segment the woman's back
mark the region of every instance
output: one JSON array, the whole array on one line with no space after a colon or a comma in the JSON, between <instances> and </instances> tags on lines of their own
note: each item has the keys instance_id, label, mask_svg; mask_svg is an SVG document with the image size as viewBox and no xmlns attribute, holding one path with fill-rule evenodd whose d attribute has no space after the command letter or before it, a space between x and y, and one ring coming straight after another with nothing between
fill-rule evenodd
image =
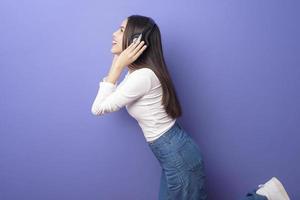
<instances>
[{"instance_id":1,"label":"woman's back","mask_svg":"<svg viewBox=\"0 0 300 200\"><path fill-rule=\"evenodd\" d=\"M129 73L129 71L123 80L116 89L121 89L125 82L133 76L148 76L151 81L151 86L146 94L140 98L134 101L127 105L126 104L126 109L131 116L136 119L140 126L142 130L147 141L151 141L156 139L169 129L175 123L176 119L173 119L169 116L167 114L162 103L162 96L163 94L161 85L159 80L154 72L149 68L141 68Z\"/></svg>"}]
</instances>

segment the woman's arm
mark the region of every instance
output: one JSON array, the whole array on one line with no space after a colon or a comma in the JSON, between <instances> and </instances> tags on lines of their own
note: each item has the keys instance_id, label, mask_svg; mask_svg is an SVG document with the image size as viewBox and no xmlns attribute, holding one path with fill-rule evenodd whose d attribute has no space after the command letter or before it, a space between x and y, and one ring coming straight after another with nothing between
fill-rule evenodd
<instances>
[{"instance_id":1,"label":"woman's arm","mask_svg":"<svg viewBox=\"0 0 300 200\"><path fill-rule=\"evenodd\" d=\"M117 61L119 57L118 55L114 55L114 56L111 67L109 71L107 78L106 76L106 81L112 83L112 84L116 84L117 81L124 68L121 64L120 65L118 61L117 63Z\"/></svg>"},{"instance_id":2,"label":"woman's arm","mask_svg":"<svg viewBox=\"0 0 300 200\"><path fill-rule=\"evenodd\" d=\"M121 87L117 87L117 84L107 81L109 76L104 77L102 81L99 83L99 87L97 95L93 103L91 110L92 114L97 115L103 115L103 114L116 111L141 97L148 92L151 88L151 74L148 68L140 69L133 72L129 75Z\"/></svg>"},{"instance_id":3,"label":"woman's arm","mask_svg":"<svg viewBox=\"0 0 300 200\"><path fill-rule=\"evenodd\" d=\"M118 110L122 107L141 97L142 96L151 89L151 79L149 71L144 69L136 70L136 73L132 72L131 76L128 78L122 86L117 88L116 85L118 79L121 73L125 66L127 66L136 60L143 52L147 47L144 43L144 41L134 42L130 45L119 55L115 55L108 76L104 78L102 82L99 83L99 87L97 95L94 101L92 106L91 111L94 115L101 115L109 112L113 112Z\"/></svg>"}]
</instances>

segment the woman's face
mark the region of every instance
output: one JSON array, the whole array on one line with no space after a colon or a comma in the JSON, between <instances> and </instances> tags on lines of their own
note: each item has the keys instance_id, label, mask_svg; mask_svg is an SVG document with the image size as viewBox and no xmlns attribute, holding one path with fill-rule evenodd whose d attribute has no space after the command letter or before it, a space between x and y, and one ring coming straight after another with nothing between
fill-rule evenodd
<instances>
[{"instance_id":1,"label":"woman's face","mask_svg":"<svg viewBox=\"0 0 300 200\"><path fill-rule=\"evenodd\" d=\"M111 51L113 54L120 54L122 51L123 36L127 23L127 19L123 20L120 26L117 31L116 30L113 34L112 46Z\"/></svg>"}]
</instances>

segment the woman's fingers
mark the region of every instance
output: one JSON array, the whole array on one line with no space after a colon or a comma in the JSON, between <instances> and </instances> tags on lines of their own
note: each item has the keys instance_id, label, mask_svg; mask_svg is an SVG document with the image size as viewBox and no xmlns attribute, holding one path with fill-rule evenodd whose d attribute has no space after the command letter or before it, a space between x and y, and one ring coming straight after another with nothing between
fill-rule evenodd
<instances>
[{"instance_id":1,"label":"woman's fingers","mask_svg":"<svg viewBox=\"0 0 300 200\"><path fill-rule=\"evenodd\" d=\"M129 54L132 50L133 49L138 45L138 42L132 42L125 50L129 52Z\"/></svg>"},{"instance_id":2,"label":"woman's fingers","mask_svg":"<svg viewBox=\"0 0 300 200\"><path fill-rule=\"evenodd\" d=\"M141 36L141 35L137 38L135 38L134 42L133 42L129 45L127 49L126 49L128 54L127 54L132 60L136 60L143 52L146 48L148 46L144 45L145 42L140 40Z\"/></svg>"},{"instance_id":3,"label":"woman's fingers","mask_svg":"<svg viewBox=\"0 0 300 200\"><path fill-rule=\"evenodd\" d=\"M133 57L134 60L136 60L143 52L147 47L147 45L144 45Z\"/></svg>"},{"instance_id":4,"label":"woman's fingers","mask_svg":"<svg viewBox=\"0 0 300 200\"><path fill-rule=\"evenodd\" d=\"M144 41L141 41L132 51L132 55L134 56L142 47L144 45Z\"/></svg>"},{"instance_id":5,"label":"woman's fingers","mask_svg":"<svg viewBox=\"0 0 300 200\"><path fill-rule=\"evenodd\" d=\"M131 49L135 44L135 42L132 42L127 48L127 49Z\"/></svg>"}]
</instances>

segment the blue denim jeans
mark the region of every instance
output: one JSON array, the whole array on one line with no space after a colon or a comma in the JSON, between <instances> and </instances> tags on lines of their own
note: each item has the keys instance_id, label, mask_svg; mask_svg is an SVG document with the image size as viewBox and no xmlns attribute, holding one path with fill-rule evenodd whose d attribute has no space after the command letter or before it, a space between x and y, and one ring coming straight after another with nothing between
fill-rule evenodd
<instances>
[{"instance_id":1,"label":"blue denim jeans","mask_svg":"<svg viewBox=\"0 0 300 200\"><path fill-rule=\"evenodd\" d=\"M207 196L205 186L205 178L203 157L200 149L192 137L191 138L176 120L174 125L165 133L153 142L147 142L150 148L159 162L162 169L160 180L160 185L158 197L159 200L207 200ZM248 193L244 200L267 200L266 197L258 195L254 191Z\"/></svg>"}]
</instances>

